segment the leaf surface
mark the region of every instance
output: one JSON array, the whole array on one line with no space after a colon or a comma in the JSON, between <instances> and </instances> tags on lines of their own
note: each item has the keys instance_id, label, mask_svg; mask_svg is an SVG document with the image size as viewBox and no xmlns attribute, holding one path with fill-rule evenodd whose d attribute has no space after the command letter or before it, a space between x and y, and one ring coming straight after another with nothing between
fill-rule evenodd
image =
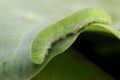
<instances>
[{"instance_id":1,"label":"leaf surface","mask_svg":"<svg viewBox=\"0 0 120 80\"><path fill-rule=\"evenodd\" d=\"M0 80L25 80L29 79L33 77L42 70L47 63L55 56L58 54L54 54L54 52L55 50L52 51L51 56L46 59L44 64L40 65L33 64L30 57L31 49L32 42L38 33L39 32L49 24L50 24L60 19L60 18L70 14L78 10L75 5L85 4L85 6L79 6L79 9L86 7L86 5L92 7L92 3L86 3L84 0L83 3L77 4L78 2L82 2L80 1L70 2L66 2L59 0L58 1L54 0L53 1L53 3L51 3L45 0L46 1L29 0L31 1L23 0L6 0L2 1L2 0L0 2L0 46ZM63 42L64 43L58 43L58 45L60 44L59 49L61 46L61 49L65 47L62 46L66 45L66 46L70 45L74 42L78 35L73 35L75 36L70 37ZM109 27L105 26L105 29L107 29L107 32L111 34L111 33L119 38L119 28L114 26L115 27ZM112 12L115 19L115 20L120 20L115 16L119 16L119 14L117 14L118 10L116 10L116 13ZM116 21L116 24L114 25L118 26L119 22L120 21ZM92 26L100 26L96 24ZM63 6L64 7L59 7L59 6ZM90 30L94 30L92 29L87 29ZM63 44L65 45L60 45Z\"/></svg>"}]
</instances>

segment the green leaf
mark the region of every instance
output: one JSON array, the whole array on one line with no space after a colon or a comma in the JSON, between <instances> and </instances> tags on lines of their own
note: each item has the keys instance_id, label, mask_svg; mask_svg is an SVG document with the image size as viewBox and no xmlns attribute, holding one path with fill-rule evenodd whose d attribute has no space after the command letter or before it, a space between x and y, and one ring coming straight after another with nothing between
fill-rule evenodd
<instances>
[{"instance_id":1,"label":"green leaf","mask_svg":"<svg viewBox=\"0 0 120 80\"><path fill-rule=\"evenodd\" d=\"M59 54L61 55L55 57L54 59L50 61L46 67L38 74L37 73L37 77L36 75L32 80L113 80L115 79L111 77L102 70L96 65L87 59L81 54L76 51L72 48L69 49L62 54Z\"/></svg>"},{"instance_id":2,"label":"green leaf","mask_svg":"<svg viewBox=\"0 0 120 80\"><path fill-rule=\"evenodd\" d=\"M94 1L85 0L87 1L85 1L83 0L81 4L81 1L64 1L60 0L56 1L57 0L52 0L51 2L44 0L38 0L40 1L34 0L29 1L27 0L6 0L2 1L2 0L0 2L0 80L25 80L29 79L33 77L42 70L49 60L53 58L52 54L49 59L46 59L44 64L40 65L33 64L30 57L31 49L32 42L38 33L40 31L48 25L58 20L62 17L66 16L78 10L79 9L87 7L85 6L93 7L93 5ZM110 27L111 28L107 28L106 26L106 29L116 36L119 37L119 34L118 29ZM118 20L119 13L119 9L114 12L115 11L111 11L111 13L116 21L117 20ZM62 43L63 44L67 45L72 40L68 39L67 38L66 43ZM104 8L109 11L112 9L110 8ZM100 3L96 1L96 6ZM117 8L112 6L113 10ZM74 40L76 39L76 35L75 37L73 36L75 38L71 38ZM61 46L61 48L64 48L62 45ZM101 1L99 2L105 2L103 1L105 0ZM57 43L60 44L62 44L61 43Z\"/></svg>"}]
</instances>

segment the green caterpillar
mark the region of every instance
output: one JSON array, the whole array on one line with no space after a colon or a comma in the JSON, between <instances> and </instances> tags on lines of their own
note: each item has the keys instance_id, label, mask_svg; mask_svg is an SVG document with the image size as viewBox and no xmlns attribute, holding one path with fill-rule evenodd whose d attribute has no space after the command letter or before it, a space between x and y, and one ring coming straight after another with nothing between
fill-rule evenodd
<instances>
[{"instance_id":1,"label":"green caterpillar","mask_svg":"<svg viewBox=\"0 0 120 80\"><path fill-rule=\"evenodd\" d=\"M48 53L50 48L52 48L51 44L52 45L55 41L56 43L59 39L63 38L67 38L65 36L70 34L74 34L79 32L80 30L85 28L86 27L90 24L95 23L105 24L109 24L111 23L111 19L108 15L108 14L103 11L99 9L91 8L86 8L88 9L84 9L75 13L75 14L69 16L64 19L61 20L51 25L50 25L41 31L37 36L33 42L32 46L32 50L31 57L33 62L37 64L41 64L44 60L44 58L48 55L50 54Z\"/></svg>"}]
</instances>

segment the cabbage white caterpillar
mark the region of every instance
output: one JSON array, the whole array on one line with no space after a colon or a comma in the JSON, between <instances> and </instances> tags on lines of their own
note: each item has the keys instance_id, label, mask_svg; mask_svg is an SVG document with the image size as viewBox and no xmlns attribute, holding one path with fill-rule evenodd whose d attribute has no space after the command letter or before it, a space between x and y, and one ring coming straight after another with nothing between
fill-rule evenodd
<instances>
[{"instance_id":1,"label":"cabbage white caterpillar","mask_svg":"<svg viewBox=\"0 0 120 80\"><path fill-rule=\"evenodd\" d=\"M84 9L75 13L74 14L67 17L66 18L59 21L51 25L50 25L41 31L37 36L33 42L32 46L32 50L31 57L33 62L37 64L41 64L44 60L44 58L47 57L45 56L50 54L48 53L50 48L52 48L52 43L56 42L60 39L63 38L65 39L66 37L65 36L69 34L72 34L77 33L84 28L88 26L87 25L94 23L109 24L111 23L111 19L108 15L108 14L101 10L93 8L86 8L88 9Z\"/></svg>"}]
</instances>

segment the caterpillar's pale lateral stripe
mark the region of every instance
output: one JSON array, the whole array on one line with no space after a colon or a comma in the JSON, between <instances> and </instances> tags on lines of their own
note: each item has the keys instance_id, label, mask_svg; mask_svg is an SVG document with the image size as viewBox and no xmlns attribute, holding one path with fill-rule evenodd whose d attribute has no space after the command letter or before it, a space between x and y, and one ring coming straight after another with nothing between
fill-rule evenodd
<instances>
[{"instance_id":1,"label":"caterpillar's pale lateral stripe","mask_svg":"<svg viewBox=\"0 0 120 80\"><path fill-rule=\"evenodd\" d=\"M111 23L111 19L108 15L108 14L101 10L93 8L87 8L75 13L75 14L69 16L64 19L61 20L47 27L39 33L33 42L32 46L32 50L31 57L33 62L37 64L41 64L44 60L44 57L45 59L46 55L49 55L48 51L49 53L48 49L52 47L51 44L63 37L67 35L73 33L74 35L74 33L79 31L91 23L91 24L94 23L109 24Z\"/></svg>"}]
</instances>

